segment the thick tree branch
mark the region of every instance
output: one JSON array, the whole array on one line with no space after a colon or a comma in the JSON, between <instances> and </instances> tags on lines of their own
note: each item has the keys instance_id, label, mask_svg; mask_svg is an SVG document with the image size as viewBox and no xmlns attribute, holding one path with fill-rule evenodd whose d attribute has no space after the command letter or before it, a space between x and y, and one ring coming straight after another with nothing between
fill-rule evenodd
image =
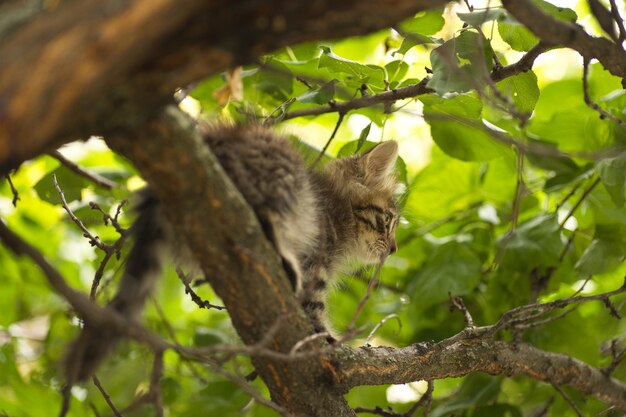
<instances>
[{"instance_id":1,"label":"thick tree branch","mask_svg":"<svg viewBox=\"0 0 626 417\"><path fill-rule=\"evenodd\" d=\"M95 134L107 134L126 125L130 117L138 124L157 115L176 89L237 64L253 62L262 54L286 45L306 41L358 35L391 26L425 8L445 4L445 0L392 0L302 1L282 0L270 2L255 0L222 1L218 0L131 0L108 2L105 8L99 0L64 0L50 10L35 10L25 19L17 19L0 45L0 170L3 174L21 162L45 151L50 151L62 142Z\"/></svg>"},{"instance_id":2,"label":"thick tree branch","mask_svg":"<svg viewBox=\"0 0 626 417\"><path fill-rule=\"evenodd\" d=\"M397 384L409 381L428 380L462 376L472 372L480 371L495 375L518 376L527 376L533 379L557 385L569 385L614 406L626 413L626 384L617 380L606 376L602 371L569 356L543 351L527 344L520 344L497 341L470 336L457 340L449 339L429 346L415 345L400 349L396 348L381 347L343 348L334 356L338 363L339 379L346 390L359 385Z\"/></svg>"},{"instance_id":3,"label":"thick tree branch","mask_svg":"<svg viewBox=\"0 0 626 417\"><path fill-rule=\"evenodd\" d=\"M626 54L622 47L605 38L592 37L581 26L556 19L545 13L528 0L502 0L503 4L510 14L534 33L545 44L551 46L564 46L574 49L587 59L597 58L607 70L622 79L626 78Z\"/></svg>"}]
</instances>

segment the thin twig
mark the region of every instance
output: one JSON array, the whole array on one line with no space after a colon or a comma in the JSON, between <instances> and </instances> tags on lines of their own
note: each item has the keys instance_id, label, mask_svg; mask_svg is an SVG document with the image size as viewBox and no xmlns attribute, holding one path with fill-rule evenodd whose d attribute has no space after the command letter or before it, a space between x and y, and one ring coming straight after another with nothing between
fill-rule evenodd
<instances>
[{"instance_id":1,"label":"thin twig","mask_svg":"<svg viewBox=\"0 0 626 417\"><path fill-rule=\"evenodd\" d=\"M610 12L619 29L619 33L618 42L621 44L626 38L626 31L623 20L620 14L615 0L609 0L611 8Z\"/></svg>"},{"instance_id":2,"label":"thin twig","mask_svg":"<svg viewBox=\"0 0 626 417\"><path fill-rule=\"evenodd\" d=\"M582 185L584 181L585 180L582 180L577 182L563 199L557 203L556 208L557 211L571 198Z\"/></svg>"},{"instance_id":3,"label":"thin twig","mask_svg":"<svg viewBox=\"0 0 626 417\"><path fill-rule=\"evenodd\" d=\"M331 336L329 332L325 331L325 332L316 333L308 336L300 340L290 349L289 354L294 355L304 346L314 341Z\"/></svg>"},{"instance_id":4,"label":"thin twig","mask_svg":"<svg viewBox=\"0 0 626 417\"><path fill-rule=\"evenodd\" d=\"M406 417L410 417L422 406L424 406L424 411L423 416L428 417L430 412L430 408L432 403L432 396L434 389L434 385L433 381L427 381L428 384L426 392L422 396L404 415Z\"/></svg>"},{"instance_id":5,"label":"thin twig","mask_svg":"<svg viewBox=\"0 0 626 417\"><path fill-rule=\"evenodd\" d=\"M583 55L583 86L584 100L587 105L594 110L599 113L601 118L606 118L616 123L622 127L626 129L626 123L603 109L596 103L592 101L589 94L588 77L589 58Z\"/></svg>"},{"instance_id":6,"label":"thin twig","mask_svg":"<svg viewBox=\"0 0 626 417\"><path fill-rule=\"evenodd\" d=\"M516 189L512 205L511 222L511 226L510 228L502 240L500 246L492 263L488 270L488 271L492 271L496 270L502 261L506 252L508 245L515 235L518 224L521 202L528 190L524 181L524 160L526 152L524 147L520 146L516 148L517 152L517 161L516 168L517 176Z\"/></svg>"},{"instance_id":7,"label":"thin twig","mask_svg":"<svg viewBox=\"0 0 626 417\"><path fill-rule=\"evenodd\" d=\"M89 242L91 246L95 246L102 250L106 252L108 249L108 245L101 241L99 237L92 235L90 231L84 225L81 220L76 217L69 207L64 194L57 181L56 175L53 174L52 177L54 186L61 200L63 207L69 216L72 221L80 228L83 233L84 237L88 238Z\"/></svg>"},{"instance_id":8,"label":"thin twig","mask_svg":"<svg viewBox=\"0 0 626 417\"><path fill-rule=\"evenodd\" d=\"M334 129L331 135L321 151L320 152L318 156L312 164L311 167L314 168L319 162L325 154L327 150L335 136L344 119L346 113L340 111L338 114L339 116Z\"/></svg>"},{"instance_id":9,"label":"thin twig","mask_svg":"<svg viewBox=\"0 0 626 417\"><path fill-rule=\"evenodd\" d=\"M453 213L448 216L441 218L419 228L412 233L406 236L403 240L398 242L399 246L401 246L414 238L423 236L437 229L442 226L449 224L449 223L463 220L471 216L483 203L482 201L477 201L472 203L466 208Z\"/></svg>"},{"instance_id":10,"label":"thin twig","mask_svg":"<svg viewBox=\"0 0 626 417\"><path fill-rule=\"evenodd\" d=\"M568 315L577 309L577 306L567 310L554 316L549 317L545 319L532 322L524 323L517 323L515 326L516 329L521 330L526 330L532 328L540 327L552 322L559 320Z\"/></svg>"},{"instance_id":11,"label":"thin twig","mask_svg":"<svg viewBox=\"0 0 626 417\"><path fill-rule=\"evenodd\" d=\"M495 83L511 76L526 72L532 69L535 59L541 54L551 48L541 42L541 41L527 51L516 63L503 67L494 67L491 73L491 78Z\"/></svg>"},{"instance_id":12,"label":"thin twig","mask_svg":"<svg viewBox=\"0 0 626 417\"><path fill-rule=\"evenodd\" d=\"M121 212L121 208L127 203L124 199L117 207L115 216L111 216L103 210L95 203L89 203L92 209L100 211L103 215L105 224L111 223L116 230L120 234L120 238L113 244L107 244L101 241L99 237L92 234L81 221L75 215L69 207L65 198L64 194L57 181L56 175L52 175L54 185L61 201L63 207L68 214L70 218L81 230L83 234L89 241L90 245L95 246L102 250L105 254L95 274L90 291L90 298L95 299L98 288L109 260L115 255L119 259L122 248L128 235L128 230L121 227L118 221L118 218Z\"/></svg>"},{"instance_id":13,"label":"thin twig","mask_svg":"<svg viewBox=\"0 0 626 417\"><path fill-rule=\"evenodd\" d=\"M179 278L184 285L186 294L189 294L193 302L197 304L200 308L211 309L223 310L227 309L224 306L214 305L198 296L196 292L191 288L190 283L191 280L188 277L180 268L176 268L176 271Z\"/></svg>"},{"instance_id":14,"label":"thin twig","mask_svg":"<svg viewBox=\"0 0 626 417\"><path fill-rule=\"evenodd\" d=\"M98 211L102 214L104 223L106 225L111 224L120 235L123 235L127 233L127 229L121 227L118 220L121 213L121 209L128 203L128 200L124 199L118 205L116 209L116 215L112 216L101 208L97 203L93 202L89 202L89 205L92 210Z\"/></svg>"},{"instance_id":15,"label":"thin twig","mask_svg":"<svg viewBox=\"0 0 626 417\"><path fill-rule=\"evenodd\" d=\"M376 94L367 95L362 97L345 102L335 102L331 105L315 107L310 109L306 109L285 113L280 120L286 120L306 116L314 116L324 114L337 112L342 113L347 113L352 110L363 108L400 100L414 98L420 95L430 93L435 91L425 86L430 79L427 77L416 84Z\"/></svg>"},{"instance_id":16,"label":"thin twig","mask_svg":"<svg viewBox=\"0 0 626 417\"><path fill-rule=\"evenodd\" d=\"M572 399L556 384L553 383L551 384L554 388L566 401L571 407L574 411L579 417L585 417L581 410L580 410Z\"/></svg>"},{"instance_id":17,"label":"thin twig","mask_svg":"<svg viewBox=\"0 0 626 417\"><path fill-rule=\"evenodd\" d=\"M615 410L616 408L615 406L611 406L609 407L608 407L604 410L596 414L594 417L600 417L606 415L611 412Z\"/></svg>"},{"instance_id":18,"label":"thin twig","mask_svg":"<svg viewBox=\"0 0 626 417\"><path fill-rule=\"evenodd\" d=\"M601 370L608 376L611 375L623 360L626 359L626 346L622 346L620 350L620 342L617 338L611 341L610 349L610 353L612 357L612 362L606 367Z\"/></svg>"},{"instance_id":19,"label":"thin twig","mask_svg":"<svg viewBox=\"0 0 626 417\"><path fill-rule=\"evenodd\" d=\"M582 203L590 194L593 190L601 181L598 176L592 183L583 193L578 201L574 205L560 223L559 228L562 229L569 218L572 217L575 212Z\"/></svg>"},{"instance_id":20,"label":"thin twig","mask_svg":"<svg viewBox=\"0 0 626 417\"><path fill-rule=\"evenodd\" d=\"M93 383L97 387L105 401L113 413L116 417L122 417L122 415L113 403L109 395L103 387L100 382L98 378L94 375L92 378Z\"/></svg>"},{"instance_id":21,"label":"thin twig","mask_svg":"<svg viewBox=\"0 0 626 417\"><path fill-rule=\"evenodd\" d=\"M550 407L551 407L555 400L555 396L551 396L541 409L538 410L531 415L531 417L545 417L548 415L548 411Z\"/></svg>"},{"instance_id":22,"label":"thin twig","mask_svg":"<svg viewBox=\"0 0 626 417\"><path fill-rule=\"evenodd\" d=\"M283 417L293 417L287 410L270 400L266 399L259 391L254 388L243 378L237 375L232 374L228 372L220 366L213 365L211 368L214 372L223 377L236 384L251 397L260 404L275 411Z\"/></svg>"},{"instance_id":23,"label":"thin twig","mask_svg":"<svg viewBox=\"0 0 626 417\"><path fill-rule=\"evenodd\" d=\"M57 150L53 151L48 154L56 159L73 172L104 188L110 189L119 187L118 184L94 172L87 170L66 158L66 157Z\"/></svg>"},{"instance_id":24,"label":"thin twig","mask_svg":"<svg viewBox=\"0 0 626 417\"><path fill-rule=\"evenodd\" d=\"M5 176L10 187L13 196L12 203L15 208L18 200L20 200L19 194L12 181L9 173L8 172Z\"/></svg>"},{"instance_id":25,"label":"thin twig","mask_svg":"<svg viewBox=\"0 0 626 417\"><path fill-rule=\"evenodd\" d=\"M393 313L386 316L381 320L376 325L368 335L365 340L364 344L369 344L369 343L378 330L388 321L391 319L396 319L398 323L398 333L402 328L402 322L400 318L397 314Z\"/></svg>"},{"instance_id":26,"label":"thin twig","mask_svg":"<svg viewBox=\"0 0 626 417\"><path fill-rule=\"evenodd\" d=\"M364 413L376 415L384 417L402 417L402 414L397 413L393 411L382 409L382 408L378 406L374 408L372 408L358 407L354 408L354 412L357 413Z\"/></svg>"},{"instance_id":27,"label":"thin twig","mask_svg":"<svg viewBox=\"0 0 626 417\"><path fill-rule=\"evenodd\" d=\"M395 412L390 408L386 410L378 406L372 409L372 408L358 407L354 408L354 413L365 413L377 415L384 417L411 417L420 407L424 406L424 417L428 417L432 400L432 394L434 387L433 381L428 381L428 387L426 391L415 404L404 413L399 413Z\"/></svg>"},{"instance_id":28,"label":"thin twig","mask_svg":"<svg viewBox=\"0 0 626 417\"><path fill-rule=\"evenodd\" d=\"M604 301L615 295L626 292L626 279L621 287L615 290L600 294L585 296L572 296L568 298L556 300L541 304L531 304L518 307L509 311L501 316L500 320L496 324L491 327L490 332L495 334L500 328L514 327L542 317L551 312L557 309L563 308L572 304L579 304L583 302L594 300Z\"/></svg>"},{"instance_id":29,"label":"thin twig","mask_svg":"<svg viewBox=\"0 0 626 417\"><path fill-rule=\"evenodd\" d=\"M461 297L453 296L449 292L449 297L451 301L452 307L450 308L455 308L462 312L464 316L467 328L473 328L475 327L473 319L470 312L465 305Z\"/></svg>"},{"instance_id":30,"label":"thin twig","mask_svg":"<svg viewBox=\"0 0 626 417\"><path fill-rule=\"evenodd\" d=\"M382 259L377 265L376 269L372 277L368 286L365 294L360 301L354 314L347 329L347 334L355 330L356 322L359 316L377 284L379 280L379 275L382 269L384 259Z\"/></svg>"},{"instance_id":31,"label":"thin twig","mask_svg":"<svg viewBox=\"0 0 626 417\"><path fill-rule=\"evenodd\" d=\"M163 417L164 413L162 399L162 395L160 386L160 382L163 372L163 351L156 351L154 354L153 366L152 371L150 382L149 394L151 394L155 410L155 417Z\"/></svg>"}]
</instances>

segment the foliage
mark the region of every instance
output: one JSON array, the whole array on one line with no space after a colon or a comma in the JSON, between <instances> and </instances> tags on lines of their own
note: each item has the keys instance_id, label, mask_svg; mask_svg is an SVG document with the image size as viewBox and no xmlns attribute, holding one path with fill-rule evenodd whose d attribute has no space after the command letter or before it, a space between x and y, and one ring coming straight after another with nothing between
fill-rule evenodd
<instances>
[{"instance_id":1,"label":"foliage","mask_svg":"<svg viewBox=\"0 0 626 417\"><path fill-rule=\"evenodd\" d=\"M560 59L570 59L566 50L545 52L547 64L492 82L492 74L538 44L538 38L500 7L474 12L457 7L453 11L433 10L421 13L396 28L353 39L297 45L265 56L260 64L208 78L197 85L181 106L198 105L204 117L254 118L279 123L279 128L291 133L307 159L313 161L325 144L331 156L354 152L386 138L400 141L399 175L404 183L401 198L403 220L398 231L399 251L386 261L380 284L357 322L370 329L393 313L398 319L386 322L369 343L401 346L450 337L465 327L463 314L450 310L450 296L461 296L476 325L494 324L505 312L522 305L568 297L576 293L601 293L621 287L626 270L626 212L624 208L626 127L585 104L585 89L602 110L623 121L626 101L620 80L595 63L590 65L587 80L583 83L581 65L557 78L548 76ZM97 186L46 155L26 163L10 177L19 197L16 208L11 204L14 194L7 180L0 184L0 212L10 227L41 250L74 286L88 292L105 254L92 248L63 210L51 177L54 173L74 214L104 242L113 244L120 236L91 202L113 217L122 199L129 199L142 182L129 164L94 140L63 150L72 161L119 184L113 190ZM58 367L66 345L80 330L64 302L50 291L37 268L0 246L0 412L13 417L48 414L51 405L60 408ZM464 378L435 381L431 416L522 416L547 406L551 415L572 415L571 406L550 386L536 381L474 374ZM253 402L238 384L204 366L167 354L161 384L164 408L172 415L271 416L274 412ZM523 331L501 332L504 340L517 337L547 351L564 353L598 367L610 366L612 358L601 346L624 344L626 323L599 301L580 305L561 319ZM147 326L185 345L238 344L225 311L199 309L185 293L174 271L169 269L158 295L146 313ZM148 388L151 359L143 346L128 342L98 375L116 405L128 404ZM345 330L363 295L372 270L352 270L332 297L330 314L338 330ZM401 101L383 101L337 113L333 106L416 84L426 78L427 93ZM355 388L347 397L353 407L391 407L404 413L412 404L389 403L385 386ZM68 415L89 415L92 404L102 414L109 412L103 396L91 384L73 390L74 403ZM111 299L125 251L108 261L97 299ZM585 22L589 14L583 1L573 11L538 2L546 12L562 20ZM566 392L586 415L596 415L607 406L574 390ZM248 358L238 357L223 366L231 374L247 375L254 370ZM150 404L125 412L125 416L154 415ZM219 305L207 284L195 288L201 297ZM625 315L624 296L612 298L617 314ZM133 214L125 209L118 220L127 228ZM626 381L626 368L622 364L612 375ZM257 379L252 385L266 395L264 384Z\"/></svg>"}]
</instances>

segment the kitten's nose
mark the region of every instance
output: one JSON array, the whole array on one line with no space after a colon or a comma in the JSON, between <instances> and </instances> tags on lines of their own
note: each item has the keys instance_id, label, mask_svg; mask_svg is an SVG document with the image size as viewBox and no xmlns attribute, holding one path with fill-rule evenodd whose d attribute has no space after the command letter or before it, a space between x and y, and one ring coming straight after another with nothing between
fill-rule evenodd
<instances>
[{"instance_id":1,"label":"kitten's nose","mask_svg":"<svg viewBox=\"0 0 626 417\"><path fill-rule=\"evenodd\" d=\"M395 238L396 237L392 238L391 239L389 249L389 253L390 255L396 252L397 250L397 244Z\"/></svg>"}]
</instances>

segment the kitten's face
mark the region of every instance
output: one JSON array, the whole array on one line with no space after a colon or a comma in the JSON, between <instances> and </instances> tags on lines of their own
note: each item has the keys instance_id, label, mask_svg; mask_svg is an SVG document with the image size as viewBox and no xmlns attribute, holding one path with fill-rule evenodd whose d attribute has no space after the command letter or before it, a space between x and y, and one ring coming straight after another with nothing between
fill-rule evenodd
<instances>
[{"instance_id":1,"label":"kitten's face","mask_svg":"<svg viewBox=\"0 0 626 417\"><path fill-rule=\"evenodd\" d=\"M356 238L357 242L353 256L358 260L365 263L377 263L396 251L395 232L398 220L398 214L396 205L393 199L385 199L370 194L369 199L363 200L361 204L353 205L353 212L355 220Z\"/></svg>"},{"instance_id":2,"label":"kitten's face","mask_svg":"<svg viewBox=\"0 0 626 417\"><path fill-rule=\"evenodd\" d=\"M350 257L365 263L378 263L396 250L395 232L398 221L398 212L396 203L393 195L397 188L397 184L394 173L395 162L397 158L397 144L393 141L387 141L376 146L362 155L353 157L339 159L333 162L327 167L337 187L343 192L350 201L352 207L354 240L351 245Z\"/></svg>"}]
</instances>

